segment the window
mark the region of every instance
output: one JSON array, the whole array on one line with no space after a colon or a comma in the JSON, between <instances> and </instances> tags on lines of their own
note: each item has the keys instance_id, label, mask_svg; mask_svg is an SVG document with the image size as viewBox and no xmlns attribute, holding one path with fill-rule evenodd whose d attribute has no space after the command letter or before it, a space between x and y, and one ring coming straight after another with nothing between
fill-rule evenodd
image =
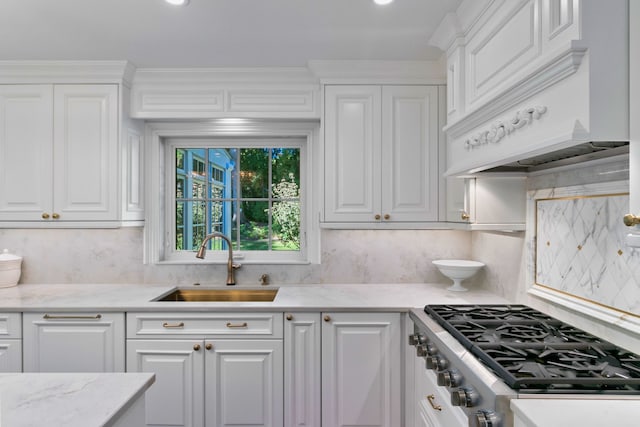
<instances>
[{"instance_id":1,"label":"window","mask_svg":"<svg viewBox=\"0 0 640 427\"><path fill-rule=\"evenodd\" d=\"M233 242L234 255L246 261L302 261L306 259L304 185L306 153L304 140L299 138L263 138L236 140L225 138L207 138L181 139L175 138L166 140L164 145L165 171L164 186L166 190L164 211L166 223L167 249L166 260L176 261L180 260L193 261L195 252L207 234L216 231L223 233ZM227 244L221 239L214 239L208 242L207 260L227 260Z\"/></svg>"}]
</instances>

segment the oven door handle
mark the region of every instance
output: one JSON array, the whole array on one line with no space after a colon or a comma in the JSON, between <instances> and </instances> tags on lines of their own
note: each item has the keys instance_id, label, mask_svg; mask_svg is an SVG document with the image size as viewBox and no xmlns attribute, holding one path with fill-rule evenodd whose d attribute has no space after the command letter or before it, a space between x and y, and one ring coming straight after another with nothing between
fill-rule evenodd
<instances>
[{"instance_id":1,"label":"oven door handle","mask_svg":"<svg viewBox=\"0 0 640 427\"><path fill-rule=\"evenodd\" d=\"M440 405L435 404L435 398L434 394L430 394L426 396L426 398L430 404L433 409L438 411L442 411L442 406Z\"/></svg>"}]
</instances>

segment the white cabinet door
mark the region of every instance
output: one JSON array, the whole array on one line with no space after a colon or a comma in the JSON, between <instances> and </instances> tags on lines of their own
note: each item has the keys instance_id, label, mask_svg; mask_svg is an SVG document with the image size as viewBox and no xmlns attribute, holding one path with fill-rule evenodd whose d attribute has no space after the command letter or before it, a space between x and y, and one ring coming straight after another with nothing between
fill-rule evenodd
<instances>
[{"instance_id":1,"label":"white cabinet door","mask_svg":"<svg viewBox=\"0 0 640 427\"><path fill-rule=\"evenodd\" d=\"M325 86L325 166L325 222L375 222L375 215L380 215L381 130L380 125L381 103L381 88L377 86Z\"/></svg>"},{"instance_id":2,"label":"white cabinet door","mask_svg":"<svg viewBox=\"0 0 640 427\"><path fill-rule=\"evenodd\" d=\"M54 200L53 213L59 215L60 220L68 221L81 220L117 220L119 208L118 167L118 96L117 85L54 85L54 92L54 191Z\"/></svg>"},{"instance_id":3,"label":"white cabinet door","mask_svg":"<svg viewBox=\"0 0 640 427\"><path fill-rule=\"evenodd\" d=\"M204 427L204 360L205 354L202 341L196 340L127 340L127 372L155 372L155 382L147 391L145 396L146 412L146 425L150 427L172 426L189 427Z\"/></svg>"},{"instance_id":4,"label":"white cabinet door","mask_svg":"<svg viewBox=\"0 0 640 427\"><path fill-rule=\"evenodd\" d=\"M376 426L395 427L401 425L401 372L400 315L396 313L324 313L322 329L322 422L324 427L361 426Z\"/></svg>"},{"instance_id":5,"label":"white cabinet door","mask_svg":"<svg viewBox=\"0 0 640 427\"><path fill-rule=\"evenodd\" d=\"M4 373L15 372L22 372L22 340L0 340L0 372Z\"/></svg>"},{"instance_id":6,"label":"white cabinet door","mask_svg":"<svg viewBox=\"0 0 640 427\"><path fill-rule=\"evenodd\" d=\"M355 86L327 85L325 89L325 156L324 160L325 180L325 200L324 219L326 223L356 223L415 222L438 221L438 118L439 98L437 86Z\"/></svg>"},{"instance_id":7,"label":"white cabinet door","mask_svg":"<svg viewBox=\"0 0 640 427\"><path fill-rule=\"evenodd\" d=\"M205 377L205 394L206 398L205 413L206 427L246 426L260 426L277 427L283 425L283 349L281 340L216 340L206 342ZM208 349L209 343L213 348Z\"/></svg>"},{"instance_id":8,"label":"white cabinet door","mask_svg":"<svg viewBox=\"0 0 640 427\"><path fill-rule=\"evenodd\" d=\"M382 149L381 156L382 216L385 221L405 222L438 221L438 88L434 86L382 86Z\"/></svg>"},{"instance_id":9,"label":"white cabinet door","mask_svg":"<svg viewBox=\"0 0 640 427\"><path fill-rule=\"evenodd\" d=\"M320 353L321 345L320 322L320 313L306 313L299 312L285 314L284 334L284 427L319 427L321 416L321 379L320 374L321 364Z\"/></svg>"},{"instance_id":10,"label":"white cabinet door","mask_svg":"<svg viewBox=\"0 0 640 427\"><path fill-rule=\"evenodd\" d=\"M7 221L19 219L25 221L41 221L42 214L50 211L52 204L52 162L53 102L53 90L51 85L0 85L0 221Z\"/></svg>"},{"instance_id":11,"label":"white cabinet door","mask_svg":"<svg viewBox=\"0 0 640 427\"><path fill-rule=\"evenodd\" d=\"M23 320L24 372L125 372L125 354L124 313L91 314L83 313L24 313Z\"/></svg>"}]
</instances>

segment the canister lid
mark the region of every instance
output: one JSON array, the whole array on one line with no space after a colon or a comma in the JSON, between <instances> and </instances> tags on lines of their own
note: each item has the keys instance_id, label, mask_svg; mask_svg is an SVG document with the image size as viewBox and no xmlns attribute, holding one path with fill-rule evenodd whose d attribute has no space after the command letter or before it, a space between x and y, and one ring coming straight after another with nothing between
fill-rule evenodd
<instances>
[{"instance_id":1,"label":"canister lid","mask_svg":"<svg viewBox=\"0 0 640 427\"><path fill-rule=\"evenodd\" d=\"M8 249L4 249L0 255L0 261L15 261L22 260L22 257L15 255L11 254Z\"/></svg>"}]
</instances>

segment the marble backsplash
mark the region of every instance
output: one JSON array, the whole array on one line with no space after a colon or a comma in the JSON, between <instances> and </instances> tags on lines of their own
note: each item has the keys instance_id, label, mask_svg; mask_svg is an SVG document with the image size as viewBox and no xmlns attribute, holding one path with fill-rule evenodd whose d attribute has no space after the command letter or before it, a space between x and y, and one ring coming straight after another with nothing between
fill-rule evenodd
<instances>
[{"instance_id":1,"label":"marble backsplash","mask_svg":"<svg viewBox=\"0 0 640 427\"><path fill-rule=\"evenodd\" d=\"M626 246L624 241L627 230L621 220L629 208L629 197L624 184L594 184L537 191L531 194L532 207L535 211L535 283L546 287L627 313L640 313L640 251Z\"/></svg>"},{"instance_id":2,"label":"marble backsplash","mask_svg":"<svg viewBox=\"0 0 640 427\"><path fill-rule=\"evenodd\" d=\"M257 285L259 277L264 273L269 273L272 283L289 284L334 283L448 283L448 279L443 276L432 266L431 260L441 258L471 258L472 236L470 232L455 230L321 230L321 264L301 265L245 265L235 274L239 285ZM21 283L151 283L184 285L199 282L205 284L223 284L226 276L225 265L213 265L196 262L188 265L143 265L143 230L139 228L116 229L0 229L0 248L8 248L13 252L24 257ZM479 275L468 284L480 286L484 276Z\"/></svg>"}]
</instances>

